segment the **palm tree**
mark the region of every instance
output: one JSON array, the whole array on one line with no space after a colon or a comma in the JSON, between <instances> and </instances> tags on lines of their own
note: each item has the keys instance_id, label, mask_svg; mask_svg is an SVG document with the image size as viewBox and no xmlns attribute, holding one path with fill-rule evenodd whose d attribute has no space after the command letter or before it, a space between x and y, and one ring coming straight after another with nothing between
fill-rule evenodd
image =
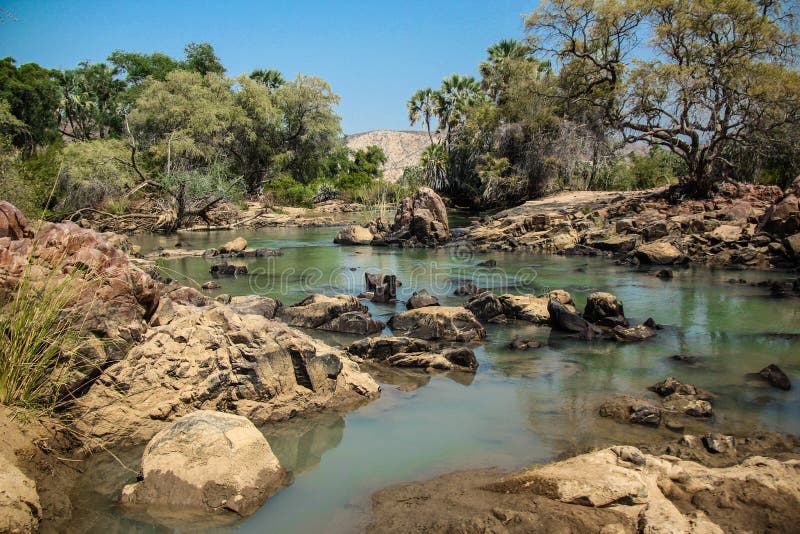
<instances>
[{"instance_id":1,"label":"palm tree","mask_svg":"<svg viewBox=\"0 0 800 534\"><path fill-rule=\"evenodd\" d=\"M423 152L420 159L420 163L423 169L423 175L428 186L438 191L445 190L448 184L447 175L448 156L446 150L441 145L435 144L430 144Z\"/></svg>"},{"instance_id":2,"label":"palm tree","mask_svg":"<svg viewBox=\"0 0 800 534\"><path fill-rule=\"evenodd\" d=\"M436 112L437 92L430 88L417 90L411 97L407 103L408 115L411 127L421 119L426 127L432 145L434 142L431 132L430 121Z\"/></svg>"},{"instance_id":3,"label":"palm tree","mask_svg":"<svg viewBox=\"0 0 800 534\"><path fill-rule=\"evenodd\" d=\"M533 49L522 41L515 39L503 39L491 46L487 50L488 59L479 65L479 69L482 79L481 86L497 104L503 86L507 84L509 78L504 67L513 60L536 61L531 55Z\"/></svg>"},{"instance_id":4,"label":"palm tree","mask_svg":"<svg viewBox=\"0 0 800 534\"><path fill-rule=\"evenodd\" d=\"M286 83L280 71L273 69L257 69L252 71L249 77L267 87L270 93Z\"/></svg>"},{"instance_id":5,"label":"palm tree","mask_svg":"<svg viewBox=\"0 0 800 534\"><path fill-rule=\"evenodd\" d=\"M436 113L439 123L439 130L446 128L446 144L449 145L452 130L456 128L463 121L468 107L478 102L481 98L485 98L478 82L471 76L465 76L453 74L443 80L440 91L436 97Z\"/></svg>"}]
</instances>

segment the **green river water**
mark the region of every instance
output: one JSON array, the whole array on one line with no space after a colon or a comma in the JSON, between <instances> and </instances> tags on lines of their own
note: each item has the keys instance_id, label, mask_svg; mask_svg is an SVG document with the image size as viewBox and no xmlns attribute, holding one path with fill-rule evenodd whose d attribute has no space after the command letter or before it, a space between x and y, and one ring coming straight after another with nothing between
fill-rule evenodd
<instances>
[{"instance_id":1,"label":"green river water","mask_svg":"<svg viewBox=\"0 0 800 534\"><path fill-rule=\"evenodd\" d=\"M500 292L538 293L559 287L571 292L580 310L593 290L613 292L624 304L626 315L635 323L651 317L665 326L655 339L636 344L584 343L551 333L549 328L524 324L490 325L486 342L474 346L480 365L477 374L427 374L421 371L386 371L377 376L383 390L379 400L346 414L324 414L273 425L262 429L283 466L294 473L294 482L272 498L253 516L226 526L192 522L175 513L172 519L136 515L113 504L121 486L136 478L104 453L90 459L72 504L75 532L150 532L210 530L262 533L351 532L369 522L371 493L396 482L428 479L452 470L492 466L509 469L550 461L562 454L612 442L638 443L679 437L668 431L618 424L597 415L598 405L619 393L655 399L645 388L670 375L716 393L714 420L687 427L687 432L743 433L758 428L800 434L800 387L787 392L769 387L751 375L770 363L776 363L792 377L800 377L800 299L770 297L768 289L727 283L732 276L752 282L783 276L775 273L714 271L698 267L678 271L674 280L661 281L650 271L616 265L609 259L509 253L473 254L468 250L441 250L341 247L332 243L336 228L294 229L276 228L253 231L180 234L179 239L198 249L216 246L240 234L251 247L281 248L283 257L235 260L248 266L251 276L219 279L223 287L211 294L266 294L291 305L312 292L356 294L363 289L364 272L395 273L403 283L398 296L403 301L416 289L425 288L439 297L443 305L462 305L465 299L452 294L463 279ZM162 261L168 275L203 282L210 279L208 259L190 258ZM548 345L532 352L512 352L504 346L516 335L534 336ZM145 252L159 246L172 249L176 236L145 236L138 240ZM374 316L384 320L405 307L400 301L397 305L369 305ZM348 344L358 337L308 332L332 344ZM142 448L114 452L136 470ZM679 353L699 356L699 363L692 366L669 359ZM497 260L498 269L476 268L475 264L489 258Z\"/></svg>"}]
</instances>

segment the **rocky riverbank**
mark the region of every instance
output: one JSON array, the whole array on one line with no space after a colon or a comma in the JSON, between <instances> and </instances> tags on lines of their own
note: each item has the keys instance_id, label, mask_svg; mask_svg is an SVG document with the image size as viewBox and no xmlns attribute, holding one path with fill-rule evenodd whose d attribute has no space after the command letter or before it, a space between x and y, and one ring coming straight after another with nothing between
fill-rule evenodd
<instances>
[{"instance_id":1,"label":"rocky riverbank","mask_svg":"<svg viewBox=\"0 0 800 534\"><path fill-rule=\"evenodd\" d=\"M84 340L63 357L53 375L63 377L59 393L63 406L58 419L3 406L3 444L0 454L0 480L4 480L0 513L0 531L28 532L68 521L71 508L66 490L79 467L82 453L146 442L173 422L202 410L237 414L250 425L282 420L325 409L348 409L378 397L379 385L343 352L273 319L281 303L258 296L217 301L187 287L160 282L135 266L125 252L114 245L125 241L114 234L100 234L72 223L46 224L35 230L20 212L5 202L0 211L0 292L7 297L24 284L33 289L31 296L67 278L76 290L67 306ZM275 476L251 491L232 484L228 498L216 497L228 510L251 513L275 488ZM130 491L130 502L158 502L166 506L169 493L151 489L165 486L154 483L145 490ZM228 423L208 422L225 433ZM196 456L206 462L211 457L195 450Z\"/></svg>"},{"instance_id":2,"label":"rocky riverbank","mask_svg":"<svg viewBox=\"0 0 800 534\"><path fill-rule=\"evenodd\" d=\"M728 269L794 269L800 265L800 177L784 191L774 186L724 183L712 199L700 200L674 198L675 190L668 188L631 192L571 192L531 201L488 217L466 228L450 231L442 200L434 191L425 188L403 201L391 223L379 218L364 226L350 226L339 232L334 242L345 245L397 246L405 247L444 246L483 252L502 251L539 252L574 255L610 256L625 264L676 265L693 263Z\"/></svg>"},{"instance_id":3,"label":"rocky riverbank","mask_svg":"<svg viewBox=\"0 0 800 534\"><path fill-rule=\"evenodd\" d=\"M406 483L387 488L373 495L373 521L366 530L370 532L517 532L536 533L569 532L694 534L732 532L794 532L800 517L800 442L796 438L772 434L755 434L730 440L736 444L722 454L710 451L704 439L686 435L679 441L638 448L630 445L614 446L579 455L547 465L534 466L510 473L489 469L452 473L426 482Z\"/></svg>"}]
</instances>

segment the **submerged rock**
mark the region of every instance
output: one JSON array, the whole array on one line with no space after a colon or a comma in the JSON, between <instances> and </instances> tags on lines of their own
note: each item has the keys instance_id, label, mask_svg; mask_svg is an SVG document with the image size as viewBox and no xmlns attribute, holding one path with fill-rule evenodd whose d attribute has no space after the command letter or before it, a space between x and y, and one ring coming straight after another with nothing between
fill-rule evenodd
<instances>
[{"instance_id":1,"label":"submerged rock","mask_svg":"<svg viewBox=\"0 0 800 534\"><path fill-rule=\"evenodd\" d=\"M764 368L759 373L759 375L774 387L784 390L791 390L791 383L788 377L781 368L774 364L770 364Z\"/></svg>"},{"instance_id":2,"label":"submerged rock","mask_svg":"<svg viewBox=\"0 0 800 534\"><path fill-rule=\"evenodd\" d=\"M141 481L127 486L122 490L121 502L131 504L150 504L213 511L227 509L244 516L254 513L268 497L279 491L283 485L286 474L262 433L245 417L213 411L201 410L182 417L163 429L149 441L142 456Z\"/></svg>"},{"instance_id":3,"label":"submerged rock","mask_svg":"<svg viewBox=\"0 0 800 534\"><path fill-rule=\"evenodd\" d=\"M603 417L609 417L619 422L639 424L650 426L659 426L661 419L661 409L646 400L638 399L628 396L620 396L606 402L600 407L599 414Z\"/></svg>"},{"instance_id":4,"label":"submerged rock","mask_svg":"<svg viewBox=\"0 0 800 534\"><path fill-rule=\"evenodd\" d=\"M484 291L472 282L461 285L454 290L454 295L461 296L465 296L476 295Z\"/></svg>"},{"instance_id":5,"label":"submerged rock","mask_svg":"<svg viewBox=\"0 0 800 534\"><path fill-rule=\"evenodd\" d=\"M444 340L465 342L483 339L486 335L485 329L473 314L467 309L460 307L454 307L432 306L406 311L393 316L388 323L392 330L413 337L431 340Z\"/></svg>"},{"instance_id":6,"label":"submerged rock","mask_svg":"<svg viewBox=\"0 0 800 534\"><path fill-rule=\"evenodd\" d=\"M367 307L360 303L358 299L351 295L336 295L331 297L319 294L313 294L295 305L282 308L279 317L291 326L362 335L372 334L381 331L385 326L383 322L372 319Z\"/></svg>"},{"instance_id":7,"label":"submerged rock","mask_svg":"<svg viewBox=\"0 0 800 534\"><path fill-rule=\"evenodd\" d=\"M543 344L537 340L533 339L527 339L517 336L510 342L507 347L513 350L528 350L540 348Z\"/></svg>"},{"instance_id":8,"label":"submerged rock","mask_svg":"<svg viewBox=\"0 0 800 534\"><path fill-rule=\"evenodd\" d=\"M248 269L246 265L235 265L224 263L220 264L212 265L210 269L210 273L214 276L235 276L244 275L248 274Z\"/></svg>"}]
</instances>

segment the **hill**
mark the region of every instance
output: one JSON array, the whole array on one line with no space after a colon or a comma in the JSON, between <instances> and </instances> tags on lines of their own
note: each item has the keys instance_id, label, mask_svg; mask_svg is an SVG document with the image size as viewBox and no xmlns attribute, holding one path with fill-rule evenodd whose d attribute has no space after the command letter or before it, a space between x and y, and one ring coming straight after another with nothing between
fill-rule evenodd
<instances>
[{"instance_id":1,"label":"hill","mask_svg":"<svg viewBox=\"0 0 800 534\"><path fill-rule=\"evenodd\" d=\"M404 168L408 166L417 165L423 150L431 143L427 132L413 131L375 130L347 136L347 146L354 150L362 149L372 145L380 147L387 156L387 161L384 167L384 176L388 181L395 182L402 176Z\"/></svg>"}]
</instances>

